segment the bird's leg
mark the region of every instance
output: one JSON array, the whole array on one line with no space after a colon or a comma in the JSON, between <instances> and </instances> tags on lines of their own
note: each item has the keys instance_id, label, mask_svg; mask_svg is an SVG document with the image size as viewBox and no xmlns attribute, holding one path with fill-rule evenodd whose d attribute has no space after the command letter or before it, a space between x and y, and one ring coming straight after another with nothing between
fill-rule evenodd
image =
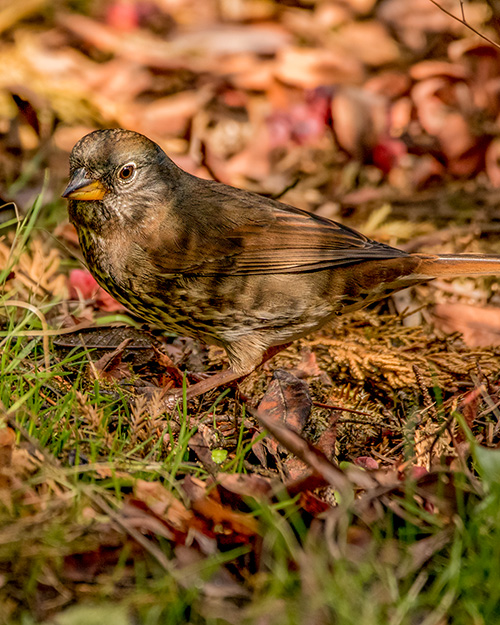
<instances>
[{"instance_id":1,"label":"bird's leg","mask_svg":"<svg viewBox=\"0 0 500 625\"><path fill-rule=\"evenodd\" d=\"M277 354L288 347L291 343L270 347L263 353L258 361L250 368L243 372L234 371L231 367L196 383L194 385L187 387L186 394L188 400L203 394L218 387L243 379L249 375L257 368L272 358ZM182 389L177 389L168 393L165 398L169 405L176 403L178 399L182 398L183 393Z\"/></svg>"}]
</instances>

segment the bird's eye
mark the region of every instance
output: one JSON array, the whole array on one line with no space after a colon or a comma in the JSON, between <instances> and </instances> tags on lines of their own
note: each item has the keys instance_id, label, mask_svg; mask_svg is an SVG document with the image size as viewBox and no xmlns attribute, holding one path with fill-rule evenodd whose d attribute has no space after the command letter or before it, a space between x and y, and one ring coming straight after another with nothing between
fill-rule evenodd
<instances>
[{"instance_id":1,"label":"bird's eye","mask_svg":"<svg viewBox=\"0 0 500 625\"><path fill-rule=\"evenodd\" d=\"M129 163L129 164L124 165L119 172L119 178L124 181L130 181L133 177L135 173L136 169L135 165L133 163Z\"/></svg>"}]
</instances>

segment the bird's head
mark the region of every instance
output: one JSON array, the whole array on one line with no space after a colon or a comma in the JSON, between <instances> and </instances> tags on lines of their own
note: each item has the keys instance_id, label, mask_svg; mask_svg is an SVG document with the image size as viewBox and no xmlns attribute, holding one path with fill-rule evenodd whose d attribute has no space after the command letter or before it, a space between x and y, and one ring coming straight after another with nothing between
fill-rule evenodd
<instances>
[{"instance_id":1,"label":"bird's head","mask_svg":"<svg viewBox=\"0 0 500 625\"><path fill-rule=\"evenodd\" d=\"M158 145L143 135L123 129L106 129L95 131L85 136L74 146L70 158L70 180L62 195L69 200L69 211L70 217L77 227L83 225L90 228L101 229L106 224L112 227L134 224L136 226L151 216L152 207L157 206L159 201L164 203L168 196L168 184L173 185L179 171Z\"/></svg>"}]
</instances>

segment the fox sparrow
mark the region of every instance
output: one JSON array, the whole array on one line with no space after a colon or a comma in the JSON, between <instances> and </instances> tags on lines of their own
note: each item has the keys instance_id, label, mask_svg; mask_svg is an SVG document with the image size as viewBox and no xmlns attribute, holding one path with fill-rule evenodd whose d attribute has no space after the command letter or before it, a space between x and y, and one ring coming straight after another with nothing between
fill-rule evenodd
<instances>
[{"instance_id":1,"label":"fox sparrow","mask_svg":"<svg viewBox=\"0 0 500 625\"><path fill-rule=\"evenodd\" d=\"M171 331L225 347L231 368L190 388L192 396L248 374L277 348L319 328L338 314L353 311L406 287L440 276L500 274L500 256L410 254L368 238L344 225L268 198L188 174L175 165L156 144L141 134L121 129L92 131L74 146L70 159L70 181L62 196L69 200L69 215L78 232L81 247L91 273L105 290L144 320Z\"/></svg>"}]
</instances>

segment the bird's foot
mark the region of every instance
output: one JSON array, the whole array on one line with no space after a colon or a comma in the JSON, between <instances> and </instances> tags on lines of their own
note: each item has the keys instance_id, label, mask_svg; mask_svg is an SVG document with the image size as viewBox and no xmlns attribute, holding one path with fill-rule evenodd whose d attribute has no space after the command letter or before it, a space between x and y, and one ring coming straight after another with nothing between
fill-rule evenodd
<instances>
[{"instance_id":1,"label":"bird's foot","mask_svg":"<svg viewBox=\"0 0 500 625\"><path fill-rule=\"evenodd\" d=\"M187 401L204 394L212 390L243 378L252 372L242 374L234 372L231 368L229 368L200 381L186 388L185 392ZM166 391L161 400L167 409L175 408L178 403L182 402L184 395L184 389L179 388Z\"/></svg>"},{"instance_id":2,"label":"bird's foot","mask_svg":"<svg viewBox=\"0 0 500 625\"><path fill-rule=\"evenodd\" d=\"M254 366L243 372L235 372L231 367L225 370L201 380L186 388L186 398L188 401L219 387L239 381L245 378L249 375L257 368L269 360L282 350L288 347L290 343L283 345L270 347L264 353L259 361ZM176 389L167 390L161 400L166 409L174 409L183 399L184 391L181 387Z\"/></svg>"}]
</instances>

